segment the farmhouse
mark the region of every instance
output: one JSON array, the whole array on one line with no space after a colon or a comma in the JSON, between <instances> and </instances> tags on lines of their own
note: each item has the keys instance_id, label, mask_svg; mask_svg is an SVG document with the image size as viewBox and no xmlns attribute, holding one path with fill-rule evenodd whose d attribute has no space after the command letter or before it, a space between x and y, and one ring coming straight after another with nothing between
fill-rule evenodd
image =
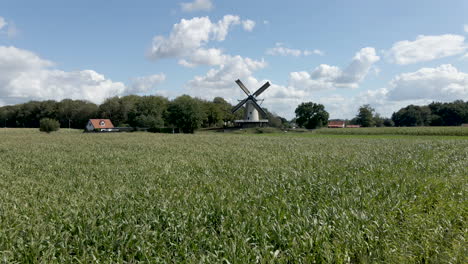
<instances>
[{"instance_id":1,"label":"farmhouse","mask_svg":"<svg viewBox=\"0 0 468 264\"><path fill-rule=\"evenodd\" d=\"M111 132L118 131L118 129L115 129L110 119L90 119L87 124L86 127L86 131L90 131L107 132Z\"/></svg>"},{"instance_id":2,"label":"farmhouse","mask_svg":"<svg viewBox=\"0 0 468 264\"><path fill-rule=\"evenodd\" d=\"M329 121L328 126L328 128L344 128L345 126L345 121L336 120L334 121Z\"/></svg>"}]
</instances>

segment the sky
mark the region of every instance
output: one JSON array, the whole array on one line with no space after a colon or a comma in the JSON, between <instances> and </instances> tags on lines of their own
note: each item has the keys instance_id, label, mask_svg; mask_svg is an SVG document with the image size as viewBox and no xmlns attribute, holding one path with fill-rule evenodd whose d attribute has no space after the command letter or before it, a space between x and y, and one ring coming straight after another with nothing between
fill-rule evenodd
<instances>
[{"instance_id":1,"label":"sky","mask_svg":"<svg viewBox=\"0 0 468 264\"><path fill-rule=\"evenodd\" d=\"M273 85L258 97L264 99L262 105L272 112L289 119L294 117L294 110L302 102L322 103L332 118L353 119L361 105L370 104L381 116L390 117L392 113L409 104L422 105L435 101L468 100L468 0L443 1L437 0L412 1L338 0L319 1L303 0L276 1L268 0L232 1L210 0L116 0L112 1L14 0L0 0L0 106L38 100L84 99L98 104L110 97L132 94L165 96L171 99L186 94L209 100L219 96L234 104L246 96L234 81L240 78L252 93L268 80Z\"/></svg>"}]
</instances>

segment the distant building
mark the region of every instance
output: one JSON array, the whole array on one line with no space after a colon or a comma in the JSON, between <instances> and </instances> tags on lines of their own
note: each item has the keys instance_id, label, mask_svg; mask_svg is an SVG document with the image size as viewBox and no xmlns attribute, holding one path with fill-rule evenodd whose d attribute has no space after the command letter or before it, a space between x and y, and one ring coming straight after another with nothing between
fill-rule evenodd
<instances>
[{"instance_id":1,"label":"distant building","mask_svg":"<svg viewBox=\"0 0 468 264\"><path fill-rule=\"evenodd\" d=\"M108 132L114 132L119 130L115 128L110 119L90 119L87 124L86 127L86 131Z\"/></svg>"},{"instance_id":2,"label":"distant building","mask_svg":"<svg viewBox=\"0 0 468 264\"><path fill-rule=\"evenodd\" d=\"M460 125L463 127L468 127L468 123L466 123L464 124Z\"/></svg>"},{"instance_id":3,"label":"distant building","mask_svg":"<svg viewBox=\"0 0 468 264\"><path fill-rule=\"evenodd\" d=\"M334 121L329 121L328 124L328 128L344 128L345 126L345 121L336 120Z\"/></svg>"},{"instance_id":4,"label":"distant building","mask_svg":"<svg viewBox=\"0 0 468 264\"><path fill-rule=\"evenodd\" d=\"M362 126L358 125L346 125L346 128L359 128Z\"/></svg>"}]
</instances>

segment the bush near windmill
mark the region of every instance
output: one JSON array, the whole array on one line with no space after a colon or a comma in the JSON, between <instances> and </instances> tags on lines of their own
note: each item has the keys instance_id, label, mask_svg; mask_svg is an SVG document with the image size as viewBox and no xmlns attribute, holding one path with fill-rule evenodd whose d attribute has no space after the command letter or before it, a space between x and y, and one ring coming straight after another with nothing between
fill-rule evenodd
<instances>
[{"instance_id":1,"label":"bush near windmill","mask_svg":"<svg viewBox=\"0 0 468 264\"><path fill-rule=\"evenodd\" d=\"M40 126L39 130L42 132L50 133L56 131L58 131L60 128L60 124L57 120L48 118L44 118L40 120Z\"/></svg>"}]
</instances>

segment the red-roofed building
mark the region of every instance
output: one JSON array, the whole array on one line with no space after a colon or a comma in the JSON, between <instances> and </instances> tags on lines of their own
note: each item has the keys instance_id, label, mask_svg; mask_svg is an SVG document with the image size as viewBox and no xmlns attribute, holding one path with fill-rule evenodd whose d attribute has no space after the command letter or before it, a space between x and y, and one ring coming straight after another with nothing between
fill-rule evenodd
<instances>
[{"instance_id":1,"label":"red-roofed building","mask_svg":"<svg viewBox=\"0 0 468 264\"><path fill-rule=\"evenodd\" d=\"M86 126L86 130L89 131L109 132L116 131L110 119L90 119L87 124Z\"/></svg>"},{"instance_id":2,"label":"red-roofed building","mask_svg":"<svg viewBox=\"0 0 468 264\"><path fill-rule=\"evenodd\" d=\"M345 121L342 121L339 120L335 121L329 121L328 124L328 128L344 128L345 126Z\"/></svg>"}]
</instances>

